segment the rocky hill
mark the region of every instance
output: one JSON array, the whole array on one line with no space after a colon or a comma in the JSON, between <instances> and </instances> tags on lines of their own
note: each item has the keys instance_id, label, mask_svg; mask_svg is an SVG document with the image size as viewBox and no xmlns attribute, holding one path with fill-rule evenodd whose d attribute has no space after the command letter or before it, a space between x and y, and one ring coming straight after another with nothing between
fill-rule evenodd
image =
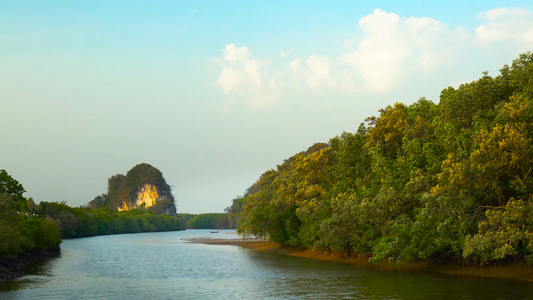
<instances>
[{"instance_id":1,"label":"rocky hill","mask_svg":"<svg viewBox=\"0 0 533 300\"><path fill-rule=\"evenodd\" d=\"M124 211L138 208L150 210L158 214L164 214L172 216L176 216L176 208L170 186L166 182L162 174L157 168L145 163L141 163L133 167L126 175L116 174L108 179L108 193L98 196L85 206L95 209L102 207L107 207L113 210Z\"/></svg>"}]
</instances>

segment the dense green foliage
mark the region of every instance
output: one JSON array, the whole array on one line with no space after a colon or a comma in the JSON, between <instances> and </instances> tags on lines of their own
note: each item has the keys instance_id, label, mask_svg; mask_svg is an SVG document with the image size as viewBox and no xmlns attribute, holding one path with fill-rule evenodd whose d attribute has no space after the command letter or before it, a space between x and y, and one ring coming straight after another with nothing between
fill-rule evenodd
<instances>
[{"instance_id":1,"label":"dense green foliage","mask_svg":"<svg viewBox=\"0 0 533 300\"><path fill-rule=\"evenodd\" d=\"M22 196L24 189L20 183L14 179L4 170L0 170L0 257L8 256L14 256L19 253L36 249L46 249L58 246L61 242L60 232L51 218L41 218L35 215L32 210L35 206L32 199L27 199Z\"/></svg>"},{"instance_id":2,"label":"dense green foliage","mask_svg":"<svg viewBox=\"0 0 533 300\"><path fill-rule=\"evenodd\" d=\"M136 202L138 194L145 185L151 185L155 187L159 197L156 201L155 207L150 207L151 211L157 214L166 214L172 216L176 216L176 208L170 186L166 182L162 174L157 168L145 163L142 163L135 166L124 175L120 174L116 174L108 179L108 193L95 197L87 206L94 209L106 207L112 210L137 208Z\"/></svg>"},{"instance_id":3,"label":"dense green foliage","mask_svg":"<svg viewBox=\"0 0 533 300\"><path fill-rule=\"evenodd\" d=\"M120 212L114 211L107 208L92 209L86 208L76 208L68 206L64 203L50 202L41 202L36 210L37 214L44 218L50 218L57 224L60 230L62 237L67 238L83 237L88 236L113 234L180 230L181 226L178 218L165 215L156 214L148 210L138 209Z\"/></svg>"},{"instance_id":4,"label":"dense green foliage","mask_svg":"<svg viewBox=\"0 0 533 300\"><path fill-rule=\"evenodd\" d=\"M199 214L187 222L187 228L194 229L223 229L228 228L227 218L225 213L207 213L203 214Z\"/></svg>"},{"instance_id":5,"label":"dense green foliage","mask_svg":"<svg viewBox=\"0 0 533 300\"><path fill-rule=\"evenodd\" d=\"M225 213L214 213L194 214L184 213L178 214L178 218L183 225L184 223L186 229L235 229L236 223L236 216L233 216L226 211ZM228 207L226 210L230 209Z\"/></svg>"},{"instance_id":6,"label":"dense green foliage","mask_svg":"<svg viewBox=\"0 0 533 300\"><path fill-rule=\"evenodd\" d=\"M7 171L2 169L0 172L0 194L6 193L9 194L14 201L20 203L25 200L22 194L26 191L21 184L7 173Z\"/></svg>"},{"instance_id":7,"label":"dense green foliage","mask_svg":"<svg viewBox=\"0 0 533 300\"><path fill-rule=\"evenodd\" d=\"M232 205L226 208L225 211L225 217L227 221L227 227L230 228L235 229L238 221L242 215L242 210L244 202L244 200L247 194L245 194L245 197L238 196L232 200Z\"/></svg>"},{"instance_id":8,"label":"dense green foliage","mask_svg":"<svg viewBox=\"0 0 533 300\"><path fill-rule=\"evenodd\" d=\"M242 215L237 223L240 234L266 237L284 245L300 246L354 255L366 255L377 261L384 259L403 261L418 259L441 260L462 260L483 265L493 260L533 263L533 173L533 55L525 52L509 66L504 66L497 77L484 76L457 89L450 87L441 91L440 102L436 104L423 98L410 105L398 103L380 110L380 116L367 118L355 133L345 133L330 140L328 144L317 144L263 174L243 199ZM238 200L231 208L233 214L239 214Z\"/></svg>"},{"instance_id":9,"label":"dense green foliage","mask_svg":"<svg viewBox=\"0 0 533 300\"><path fill-rule=\"evenodd\" d=\"M155 231L181 230L181 224L178 218L160 214L163 206L158 203L146 210L138 209L122 212L114 211L104 207L99 209L79 208L70 207L64 203L48 202L34 203L32 198L27 199L22 196L25 190L20 183L14 179L4 170L0 170L0 257L17 255L17 254L35 249L47 249L53 247L58 247L61 242L61 238L70 238L110 234Z\"/></svg>"},{"instance_id":10,"label":"dense green foliage","mask_svg":"<svg viewBox=\"0 0 533 300\"><path fill-rule=\"evenodd\" d=\"M197 216L197 214L183 213L179 213L177 216L181 223L183 227L183 229L186 229L186 227L189 221L195 217Z\"/></svg>"}]
</instances>

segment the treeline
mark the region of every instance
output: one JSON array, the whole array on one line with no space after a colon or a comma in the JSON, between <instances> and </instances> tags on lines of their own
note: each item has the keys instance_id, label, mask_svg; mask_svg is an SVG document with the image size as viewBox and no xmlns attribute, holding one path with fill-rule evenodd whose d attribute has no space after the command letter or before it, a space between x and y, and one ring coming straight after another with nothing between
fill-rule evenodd
<instances>
[{"instance_id":1,"label":"treeline","mask_svg":"<svg viewBox=\"0 0 533 300\"><path fill-rule=\"evenodd\" d=\"M233 229L236 227L231 226L230 222L226 213L206 213L202 214L178 214L178 216L186 225L186 229Z\"/></svg>"},{"instance_id":2,"label":"treeline","mask_svg":"<svg viewBox=\"0 0 533 300\"><path fill-rule=\"evenodd\" d=\"M181 230L181 224L178 218L165 215L158 215L148 210L138 209L120 212L103 207L98 209L80 208L70 207L64 203L50 202L41 202L34 212L43 218L49 218L56 222L63 238L71 238L113 234Z\"/></svg>"},{"instance_id":3,"label":"treeline","mask_svg":"<svg viewBox=\"0 0 533 300\"><path fill-rule=\"evenodd\" d=\"M25 191L22 185L14 179L4 170L0 170L0 258L10 256L17 256L19 253L31 251L37 249L46 249L57 248L61 242L60 232L54 222L51 218L42 218L32 213L28 208L33 205L33 200L24 198L22 195Z\"/></svg>"},{"instance_id":4,"label":"treeline","mask_svg":"<svg viewBox=\"0 0 533 300\"><path fill-rule=\"evenodd\" d=\"M0 170L0 257L15 256L22 252L26 252L36 249L47 249L59 246L63 238L71 238L110 234L181 230L181 224L178 218L165 215L159 215L151 210L138 209L122 212L114 211L107 208L91 209L70 207L64 203L48 202L35 203L32 198L26 198L22 196L25 191L22 185L4 170Z\"/></svg>"},{"instance_id":5,"label":"treeline","mask_svg":"<svg viewBox=\"0 0 533 300\"><path fill-rule=\"evenodd\" d=\"M440 102L436 104L423 98L410 105L398 103L381 110L379 116L367 118L354 133L345 133L332 139L326 144L318 144L288 159L274 169L266 171L241 199L235 199L228 215L242 214L238 221L238 230L241 234L267 237L281 244L370 257L375 261L386 259L397 261L424 259L435 261L452 260L482 265L495 261L502 262L533 263L533 94L533 55L528 52L513 61L511 66L505 65L496 77L485 75L456 89L451 87L441 91Z\"/></svg>"}]
</instances>

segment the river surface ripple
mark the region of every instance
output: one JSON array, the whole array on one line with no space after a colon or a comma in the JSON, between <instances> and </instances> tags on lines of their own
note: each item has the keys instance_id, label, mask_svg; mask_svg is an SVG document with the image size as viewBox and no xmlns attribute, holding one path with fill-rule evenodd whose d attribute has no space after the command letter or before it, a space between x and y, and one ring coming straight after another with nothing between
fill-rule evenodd
<instances>
[{"instance_id":1,"label":"river surface ripple","mask_svg":"<svg viewBox=\"0 0 533 300\"><path fill-rule=\"evenodd\" d=\"M234 239L239 237L231 231L222 230L215 234L205 230L189 230L185 231L130 234L90 237L63 241L61 255L30 270L30 274L12 282L0 285L0 299L533 299L533 285L525 283L410 273L391 272L250 250L235 246L221 245L209 245L189 243L186 239L206 237Z\"/></svg>"}]
</instances>

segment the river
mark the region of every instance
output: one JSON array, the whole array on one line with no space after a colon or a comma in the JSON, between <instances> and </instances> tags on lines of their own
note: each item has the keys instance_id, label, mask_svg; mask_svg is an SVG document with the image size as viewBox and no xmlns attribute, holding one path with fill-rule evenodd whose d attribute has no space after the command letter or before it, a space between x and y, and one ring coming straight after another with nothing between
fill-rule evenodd
<instances>
[{"instance_id":1,"label":"river","mask_svg":"<svg viewBox=\"0 0 533 300\"><path fill-rule=\"evenodd\" d=\"M467 299L533 299L533 285L526 283L447 276L383 271L354 266L249 250L237 246L196 244L187 242L188 238L214 237L219 238L238 238L229 231L221 231L214 235L207 230L189 230L185 231L114 235L66 240L62 243L60 256L33 268L28 275L11 282L0 285L0 299L249 299Z\"/></svg>"}]
</instances>

